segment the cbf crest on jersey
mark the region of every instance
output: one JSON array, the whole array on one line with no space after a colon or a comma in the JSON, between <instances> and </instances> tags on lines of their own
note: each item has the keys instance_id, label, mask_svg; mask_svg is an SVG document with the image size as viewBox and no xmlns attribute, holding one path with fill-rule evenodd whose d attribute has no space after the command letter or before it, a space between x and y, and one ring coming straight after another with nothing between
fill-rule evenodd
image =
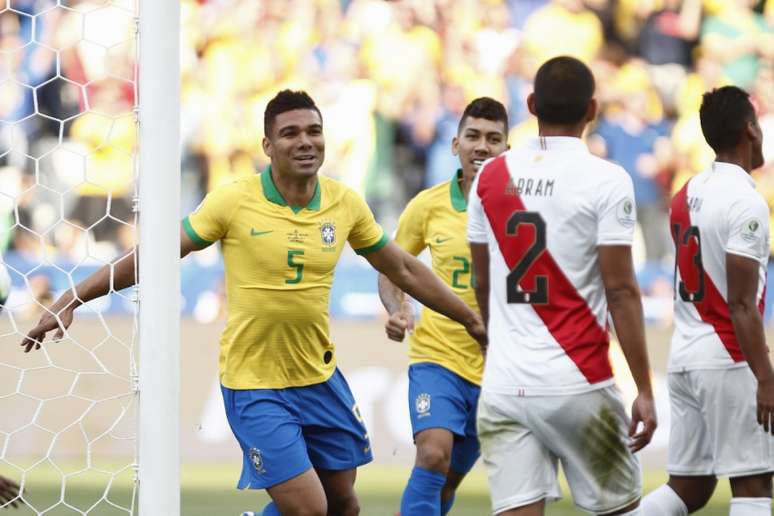
<instances>
[{"instance_id":1,"label":"cbf crest on jersey","mask_svg":"<svg viewBox=\"0 0 774 516\"><path fill-rule=\"evenodd\" d=\"M335 246L336 242L336 229L335 225L333 221L324 221L320 226L321 240L324 248L331 248Z\"/></svg>"},{"instance_id":2,"label":"cbf crest on jersey","mask_svg":"<svg viewBox=\"0 0 774 516\"><path fill-rule=\"evenodd\" d=\"M259 474L263 474L267 471L265 469L261 451L256 448L251 448L249 452L249 456L252 463L256 470Z\"/></svg>"},{"instance_id":3,"label":"cbf crest on jersey","mask_svg":"<svg viewBox=\"0 0 774 516\"><path fill-rule=\"evenodd\" d=\"M423 393L418 395L415 401L415 408L419 418L425 417L430 415L431 401L431 395L427 393Z\"/></svg>"}]
</instances>

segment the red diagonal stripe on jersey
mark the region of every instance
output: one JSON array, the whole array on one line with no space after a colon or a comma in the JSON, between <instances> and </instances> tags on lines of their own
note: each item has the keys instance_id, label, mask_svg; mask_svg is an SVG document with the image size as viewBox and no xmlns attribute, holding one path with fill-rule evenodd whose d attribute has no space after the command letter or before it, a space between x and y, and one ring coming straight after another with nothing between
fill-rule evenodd
<instances>
[{"instance_id":1,"label":"red diagonal stripe on jersey","mask_svg":"<svg viewBox=\"0 0 774 516\"><path fill-rule=\"evenodd\" d=\"M531 305L551 334L577 366L589 383L596 383L613 377L608 354L609 338L607 331L601 327L585 301L565 275L548 250L544 250L521 279L520 286L525 292L534 290L536 276L548 277L548 303ZM500 156L490 163L482 173L477 191L501 252L509 269L514 268L534 242L534 232L520 230L518 236L507 236L506 223L515 211L528 211L511 183L504 156Z\"/></svg>"},{"instance_id":2,"label":"red diagonal stripe on jersey","mask_svg":"<svg viewBox=\"0 0 774 516\"><path fill-rule=\"evenodd\" d=\"M712 326L734 362L740 362L745 360L734 331L727 302L723 297L705 269L703 273L704 285L704 298L699 302L692 302L702 321ZM671 231L673 240L678 251L677 263L681 280L686 283L686 288L690 291L695 291L698 286L698 272L694 262L694 253L682 251L682 245L678 240L691 224L690 213L687 200L688 183L674 196L671 207L671 225L680 224L680 236ZM762 297L758 308L763 314L764 302L764 297Z\"/></svg>"}]
</instances>

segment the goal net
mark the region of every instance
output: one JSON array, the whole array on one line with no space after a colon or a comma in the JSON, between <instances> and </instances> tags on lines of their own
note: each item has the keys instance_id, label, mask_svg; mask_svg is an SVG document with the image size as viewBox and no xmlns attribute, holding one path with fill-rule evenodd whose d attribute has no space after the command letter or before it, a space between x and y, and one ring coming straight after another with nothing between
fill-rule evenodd
<instances>
[{"instance_id":1,"label":"goal net","mask_svg":"<svg viewBox=\"0 0 774 516\"><path fill-rule=\"evenodd\" d=\"M138 488L142 474L141 420L151 424L159 416L143 415L140 393L144 368L139 360L139 343L144 336L139 316L144 310L157 311L156 301L136 287L112 292L77 309L74 323L59 342L47 341L39 350L24 354L21 340L58 296L141 241L153 242L143 235L140 210L142 166L138 150L157 127L153 120L141 128L139 57L142 52L140 8L164 3L133 0L0 0L0 250L13 284L0 316L0 475L21 485L20 497L0 505L0 511L14 503L20 505L14 515L146 515ZM176 74L177 40L150 57L157 61L174 56L166 65ZM171 502L157 504L165 514L177 513L177 491L167 497ZM159 469L175 485L178 463ZM149 220L159 216L157 200L146 199ZM159 16L149 33L159 33L158 20L174 19L176 6L168 6L172 16ZM164 198L168 210L177 225L177 203ZM157 143L177 148L177 133ZM161 398L178 395L175 384ZM154 74L160 65L150 62L148 74ZM174 110L166 123L178 123ZM156 295L164 301L163 281ZM176 450L162 459L176 461ZM154 188L154 178L147 178L145 187ZM178 374L172 367L169 380L175 382ZM151 92L146 95L151 102L159 102ZM176 176L179 170L170 166L168 173ZM169 406L173 420L177 406ZM144 400L156 397L151 389ZM173 164L177 150L169 151ZM169 245L176 245L174 231Z\"/></svg>"}]
</instances>

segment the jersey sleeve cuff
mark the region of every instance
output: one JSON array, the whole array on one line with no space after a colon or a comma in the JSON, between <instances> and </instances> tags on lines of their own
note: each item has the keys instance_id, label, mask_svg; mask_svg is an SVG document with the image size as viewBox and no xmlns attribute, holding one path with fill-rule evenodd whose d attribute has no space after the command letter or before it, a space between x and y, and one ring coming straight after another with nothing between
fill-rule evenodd
<instances>
[{"instance_id":1,"label":"jersey sleeve cuff","mask_svg":"<svg viewBox=\"0 0 774 516\"><path fill-rule=\"evenodd\" d=\"M357 249L355 249L356 254L360 255L364 255L378 251L384 247L388 243L389 239L387 235L383 232L381 237L378 242L370 246L365 247Z\"/></svg>"},{"instance_id":2,"label":"jersey sleeve cuff","mask_svg":"<svg viewBox=\"0 0 774 516\"><path fill-rule=\"evenodd\" d=\"M619 246L617 245L632 246L634 242L630 236L614 235L607 236L598 238L597 242L597 246Z\"/></svg>"},{"instance_id":3,"label":"jersey sleeve cuff","mask_svg":"<svg viewBox=\"0 0 774 516\"><path fill-rule=\"evenodd\" d=\"M188 215L182 220L184 230L191 240L198 246L206 247L213 243L199 236L194 229L190 221Z\"/></svg>"},{"instance_id":4,"label":"jersey sleeve cuff","mask_svg":"<svg viewBox=\"0 0 774 516\"><path fill-rule=\"evenodd\" d=\"M756 255L748 250L743 250L731 248L726 248L726 253L751 259L760 262L762 258Z\"/></svg>"}]
</instances>

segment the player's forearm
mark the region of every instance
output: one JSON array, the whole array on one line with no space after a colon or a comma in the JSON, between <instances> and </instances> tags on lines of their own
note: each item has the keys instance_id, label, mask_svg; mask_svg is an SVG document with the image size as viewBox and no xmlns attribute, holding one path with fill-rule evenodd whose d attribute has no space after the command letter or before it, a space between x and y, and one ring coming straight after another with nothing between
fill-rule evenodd
<instances>
[{"instance_id":1,"label":"player's forearm","mask_svg":"<svg viewBox=\"0 0 774 516\"><path fill-rule=\"evenodd\" d=\"M60 309L69 306L76 308L82 304L107 294L113 289L117 291L135 284L135 251L133 250L119 258L110 264L103 267L75 286L75 292L68 290L62 295L52 307L52 311L56 312Z\"/></svg>"},{"instance_id":2,"label":"player's forearm","mask_svg":"<svg viewBox=\"0 0 774 516\"><path fill-rule=\"evenodd\" d=\"M635 383L640 393L653 395L650 377L650 369L645 337L643 312L639 290L636 285L629 285L611 290L606 290L606 294L610 313L612 317L616 334Z\"/></svg>"},{"instance_id":3,"label":"player's forearm","mask_svg":"<svg viewBox=\"0 0 774 516\"><path fill-rule=\"evenodd\" d=\"M404 292L388 279L386 275L380 273L378 277L378 288L380 300L390 316L400 310L405 297Z\"/></svg>"},{"instance_id":4,"label":"player's forearm","mask_svg":"<svg viewBox=\"0 0 774 516\"><path fill-rule=\"evenodd\" d=\"M754 303L748 301L728 303L734 330L741 349L757 380L761 382L769 382L774 381L774 373L769 358L768 349L765 342L765 337L761 315Z\"/></svg>"},{"instance_id":5,"label":"player's forearm","mask_svg":"<svg viewBox=\"0 0 774 516\"><path fill-rule=\"evenodd\" d=\"M409 257L405 260L403 268L391 274L388 278L399 288L427 307L452 319L466 326L474 322L477 315L445 284L427 267L415 258Z\"/></svg>"},{"instance_id":6,"label":"player's forearm","mask_svg":"<svg viewBox=\"0 0 774 516\"><path fill-rule=\"evenodd\" d=\"M488 325L488 317L489 287L488 276L483 282L481 277L477 277L476 280L475 295L482 319L485 325Z\"/></svg>"}]
</instances>

